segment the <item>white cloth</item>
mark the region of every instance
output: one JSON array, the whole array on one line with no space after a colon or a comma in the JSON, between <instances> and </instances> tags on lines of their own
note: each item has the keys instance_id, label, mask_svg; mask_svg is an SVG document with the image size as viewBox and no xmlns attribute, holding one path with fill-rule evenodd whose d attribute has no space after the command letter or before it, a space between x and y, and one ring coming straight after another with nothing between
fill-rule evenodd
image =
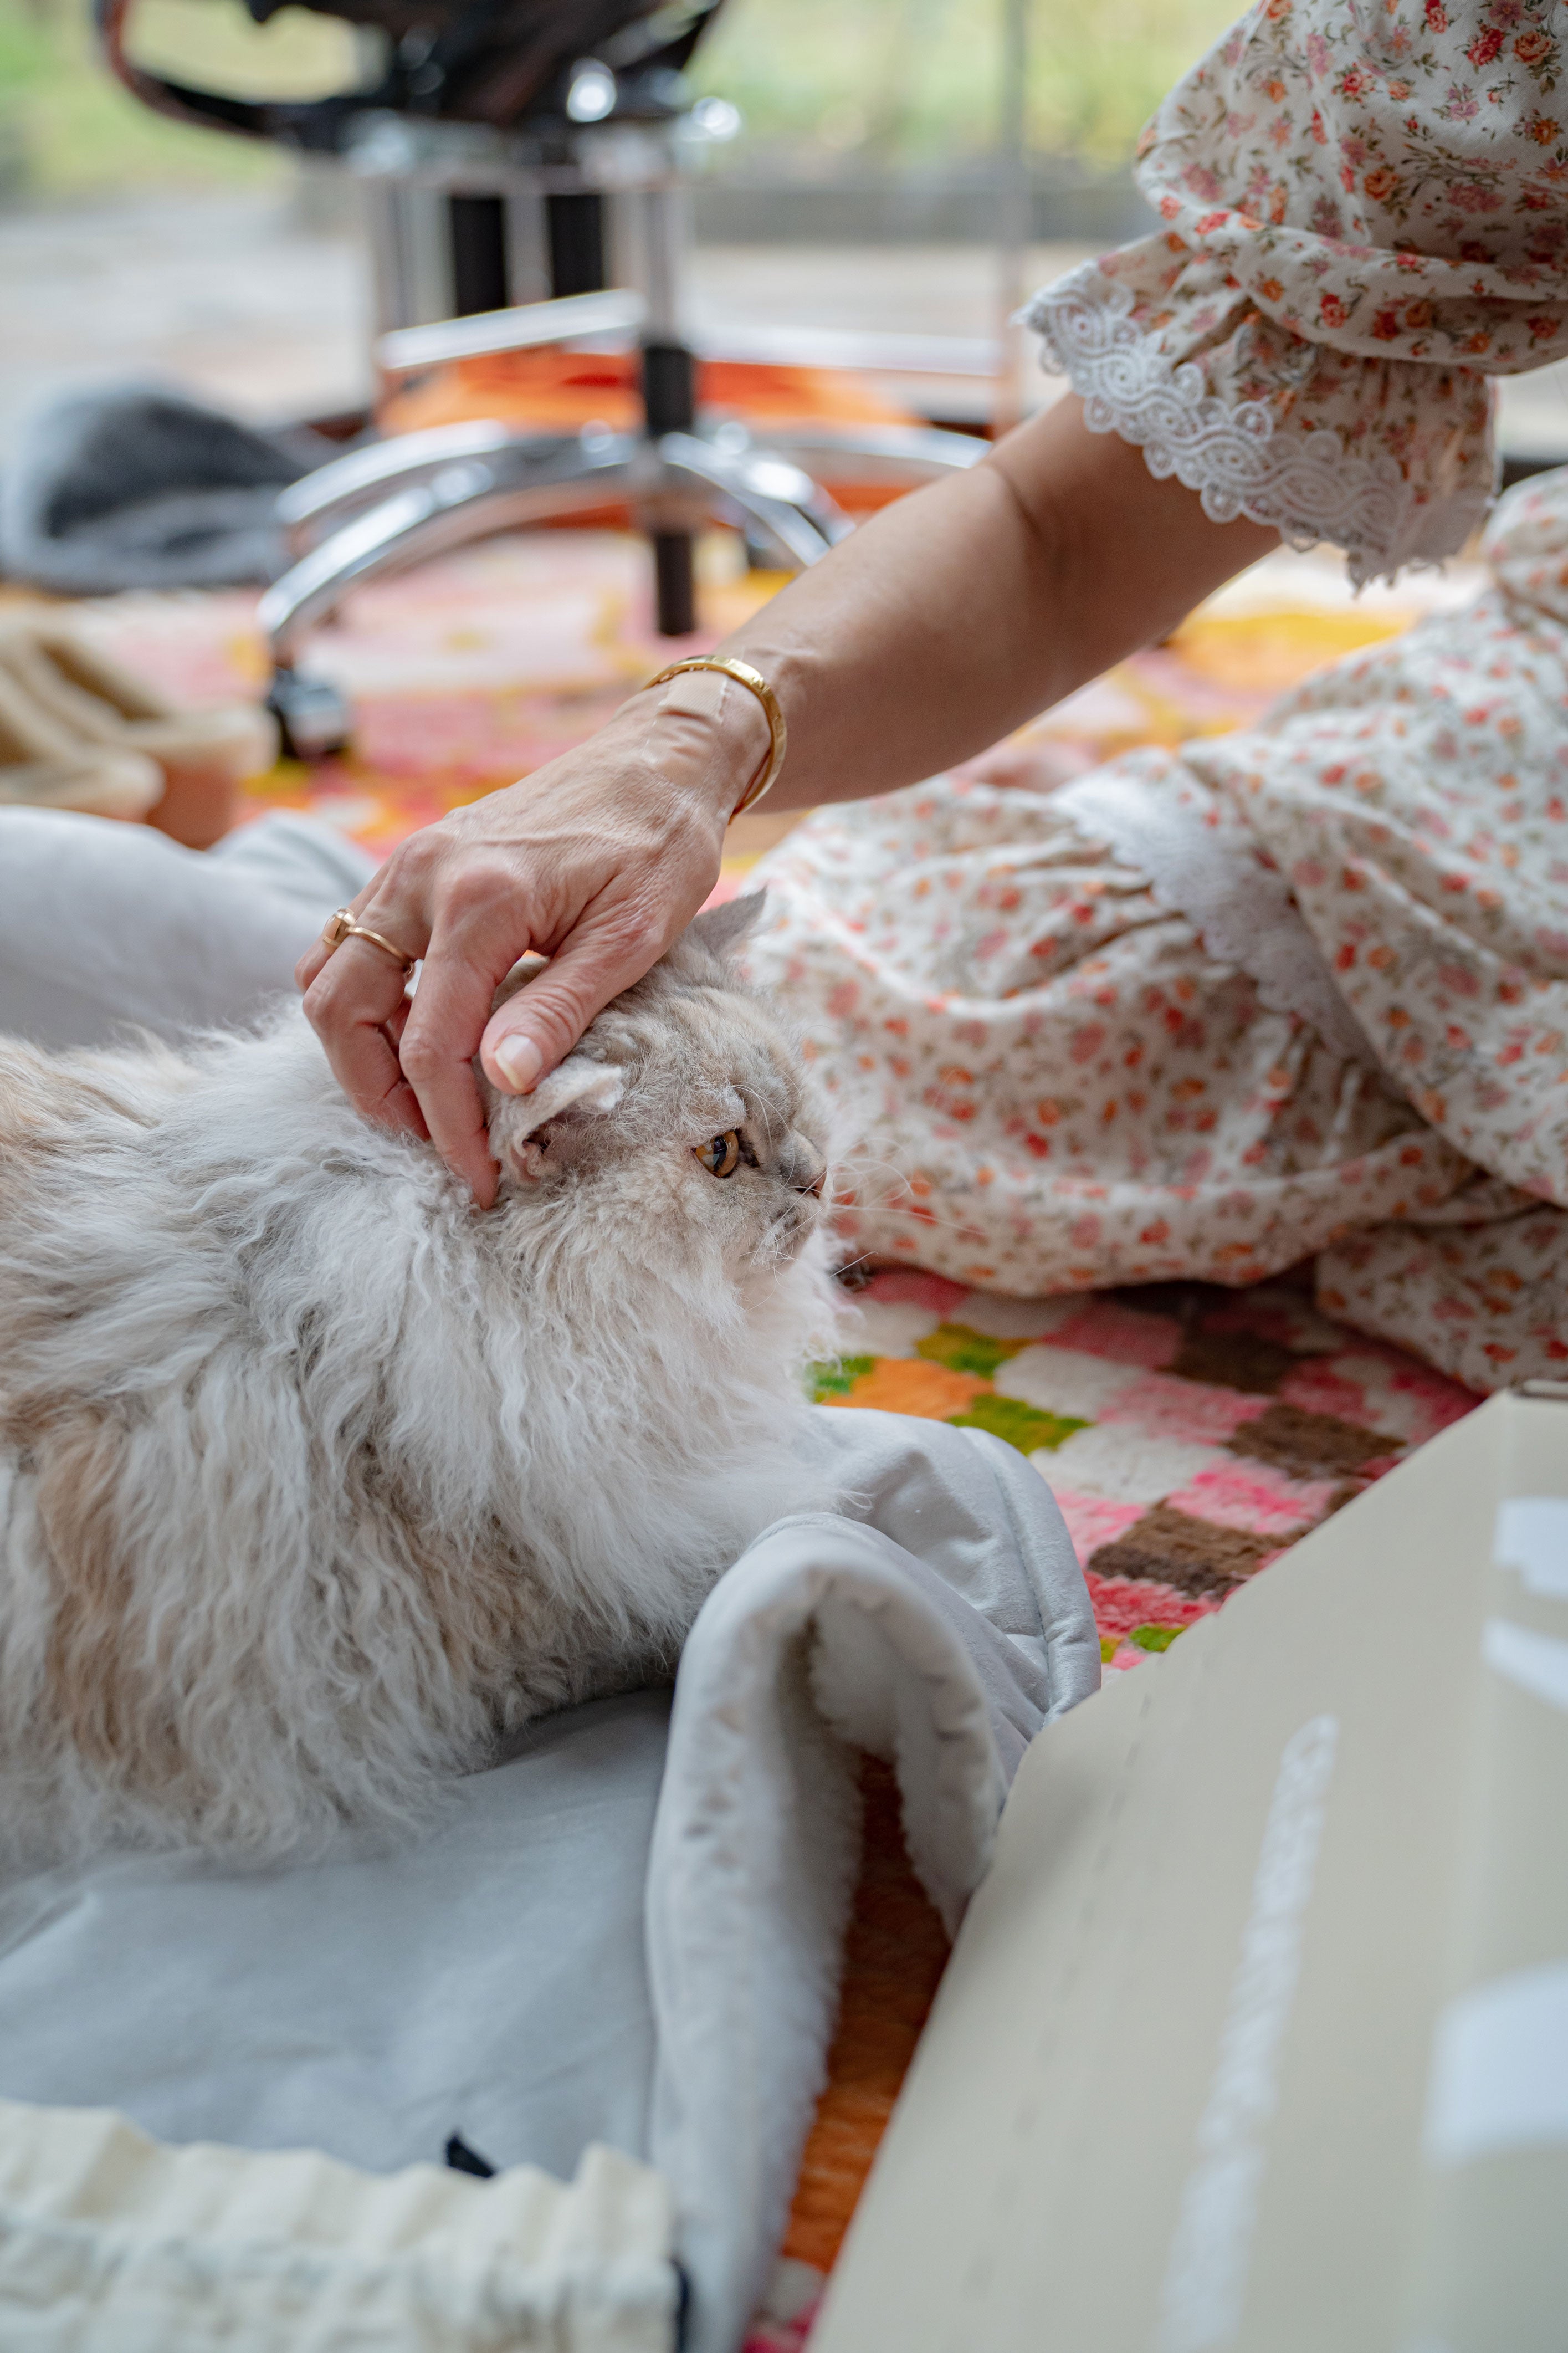
<instances>
[{"instance_id":1,"label":"white cloth","mask_svg":"<svg viewBox=\"0 0 1568 2353\"><path fill-rule=\"evenodd\" d=\"M689 1638L666 1736L667 1694L636 1694L549 1719L510 1760L458 1786L443 1825L419 1846L376 1857L355 1846L310 1868L237 1874L198 1861L123 1855L15 1879L0 1892L0 2096L121 2110L172 2144L214 2139L256 2149L300 2145L376 2171L437 2156L453 2130L488 2162L570 2173L594 2143L655 2164L674 2198L676 2253L689 2280L691 2353L731 2353L763 2286L824 2070L858 1846L852 1746L880 1748L897 1765L912 1859L950 1922L978 1879L1011 1772L1038 1725L1098 1685L1100 1651L1082 1577L1050 1493L1025 1458L983 1432L875 1413L822 1409L811 1429L853 1499L844 1514L780 1522L720 1582ZM171 2285L162 2306L170 2348L205 2346ZM323 2322L310 2353L356 2353L368 2340ZM0 2261L0 2343L12 2344L5 2270ZM420 2338L375 2337L376 2353L413 2353ZM118 2337L85 2337L93 2353L121 2353Z\"/></svg>"},{"instance_id":2,"label":"white cloth","mask_svg":"<svg viewBox=\"0 0 1568 2353\"><path fill-rule=\"evenodd\" d=\"M668 1694L647 1692L595 1704L545 1721L518 1757L459 1784L445 1821L419 1845L380 1855L352 1845L321 1865L229 1873L173 1855L129 1854L23 1875L0 1888L0 2093L29 2102L116 2107L163 2141L218 2140L257 2149L312 2148L374 2172L441 2158L452 2134L497 2168L531 2161L566 2179L592 2141L644 2155L654 2037L644 1972L642 1886L668 1734Z\"/></svg>"},{"instance_id":3,"label":"white cloth","mask_svg":"<svg viewBox=\"0 0 1568 2353\"><path fill-rule=\"evenodd\" d=\"M730 2353L762 2295L825 2070L859 1841L851 1748L867 1747L895 1764L911 1862L952 1928L986 1866L1000 1806L1027 1743L1043 1724L1099 1686L1100 1650L1087 1592L1065 1525L1037 1472L1014 1450L982 1431L870 1411L823 1409L814 1425L861 1518L815 1514L783 1522L759 1538L705 1604L683 1656L649 1870L647 1935L658 2045L650 2155L675 2191L679 2251L692 2287L684 2353Z\"/></svg>"},{"instance_id":4,"label":"white cloth","mask_svg":"<svg viewBox=\"0 0 1568 2353\"><path fill-rule=\"evenodd\" d=\"M526 2167L483 2182L426 2165L373 2178L309 2151L264 2155L205 2147L164 2150L110 2112L32 2108L0 2100L0 2317L6 2353L667 2353L674 2334L678 2283L669 2257L670 2219L667 2189L654 2170L604 2149L591 2149L570 2187Z\"/></svg>"},{"instance_id":5,"label":"white cloth","mask_svg":"<svg viewBox=\"0 0 1568 2353\"><path fill-rule=\"evenodd\" d=\"M306 818L282 814L263 818L203 853L186 849L150 828L69 812L7 807L0 810L0 1029L51 1049L103 1044L134 1028L172 1039L191 1029L248 1022L278 993L292 989L294 965L334 908L358 893L376 862L333 829Z\"/></svg>"}]
</instances>

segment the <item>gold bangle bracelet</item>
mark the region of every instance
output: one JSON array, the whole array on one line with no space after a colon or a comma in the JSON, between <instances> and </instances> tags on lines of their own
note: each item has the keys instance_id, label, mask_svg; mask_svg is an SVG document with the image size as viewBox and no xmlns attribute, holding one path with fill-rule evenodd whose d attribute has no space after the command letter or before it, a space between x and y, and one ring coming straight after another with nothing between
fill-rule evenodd
<instances>
[{"instance_id":1,"label":"gold bangle bracelet","mask_svg":"<svg viewBox=\"0 0 1568 2353\"><path fill-rule=\"evenodd\" d=\"M787 750L787 724L774 691L765 678L749 664L735 659L711 656L688 658L674 663L647 681L643 691L665 683L685 671L711 670L731 678L748 689L761 703L770 729L771 740L769 751L752 781L731 813L731 822L761 800L775 781L783 766Z\"/></svg>"}]
</instances>

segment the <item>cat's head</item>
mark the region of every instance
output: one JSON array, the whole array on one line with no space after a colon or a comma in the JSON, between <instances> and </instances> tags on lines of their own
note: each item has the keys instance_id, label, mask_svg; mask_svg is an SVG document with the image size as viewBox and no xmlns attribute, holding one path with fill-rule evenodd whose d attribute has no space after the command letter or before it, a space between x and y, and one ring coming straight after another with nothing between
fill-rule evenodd
<instances>
[{"instance_id":1,"label":"cat's head","mask_svg":"<svg viewBox=\"0 0 1568 2353\"><path fill-rule=\"evenodd\" d=\"M827 1170L825 1116L789 1031L766 999L742 983L728 956L762 909L756 894L700 914L651 972L599 1014L574 1051L526 1096L505 1096L486 1086L490 1145L502 1171L502 1199L519 1207L553 1198L657 1222L661 1244L716 1243L730 1271L785 1264L798 1254L820 1221ZM529 983L526 973L515 976L503 995Z\"/></svg>"}]
</instances>

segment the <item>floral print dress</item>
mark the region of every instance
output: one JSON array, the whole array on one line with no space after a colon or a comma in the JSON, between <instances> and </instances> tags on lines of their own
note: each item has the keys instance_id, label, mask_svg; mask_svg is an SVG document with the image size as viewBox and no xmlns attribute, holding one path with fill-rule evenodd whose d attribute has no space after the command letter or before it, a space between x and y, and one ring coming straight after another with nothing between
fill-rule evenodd
<instances>
[{"instance_id":1,"label":"floral print dress","mask_svg":"<svg viewBox=\"0 0 1568 2353\"><path fill-rule=\"evenodd\" d=\"M808 818L757 870L769 906L748 955L752 976L785 997L837 1114L838 1217L852 1250L924 1266L981 1288L1030 1294L1184 1276L1245 1283L1318 1252L1320 1297L1328 1310L1482 1389L1568 1366L1568 469L1510 492L1485 543L1494 582L1477 602L1318 675L1253 730L1129 755L1048 794L952 776Z\"/></svg>"},{"instance_id":2,"label":"floral print dress","mask_svg":"<svg viewBox=\"0 0 1568 2353\"><path fill-rule=\"evenodd\" d=\"M1026 1294L1189 1275L1245 1283L1314 1253L1325 1306L1480 1388L1568 1366L1568 469L1512 493L1487 536L1493 584L1476 606L1322 673L1248 733L1130 755L1047 795L956 776L811 818L762 867L771 905L751 968L789 997L839 1115L839 1218L852 1249ZM1245 512L1293 542L1334 541L1362 579L1457 550L1493 490L1489 378L1568 354L1568 12L1550 0L1262 0L1176 89L1146 133L1139 173L1162 228L1044 290L1028 315L1085 400L1088 423L1141 445L1155 475L1178 474L1219 522Z\"/></svg>"},{"instance_id":3,"label":"floral print dress","mask_svg":"<svg viewBox=\"0 0 1568 2353\"><path fill-rule=\"evenodd\" d=\"M770 913L750 952L754 976L788 995L839 1115L839 1215L851 1249L1026 1294L1188 1275L1246 1283L1314 1252L1325 1306L1482 1389L1568 1366L1568 470L1512 493L1488 533L1493 584L1476 606L1320 675L1248 733L1131 755L1047 795L957 775L810 818L763 863ZM1162 227L1042 292L1027 313L1097 428L1140 444L1155 476L1178 475L1218 522L1245 513L1294 543L1335 542L1361 580L1458 549L1493 491L1489 378L1568 354L1568 13L1552 0L1262 0L1176 89L1145 135L1139 174Z\"/></svg>"},{"instance_id":4,"label":"floral print dress","mask_svg":"<svg viewBox=\"0 0 1568 2353\"><path fill-rule=\"evenodd\" d=\"M1162 228L1045 290L1026 315L1042 334L1047 360L1085 396L1089 424L1143 446L1152 470L1197 489L1214 520L1249 515L1297 544L1327 538L1346 549L1358 580L1457 551L1480 519L1492 491L1489 380L1568 355L1568 11L1552 0L1263 0L1183 79L1143 134L1138 176Z\"/></svg>"},{"instance_id":5,"label":"floral print dress","mask_svg":"<svg viewBox=\"0 0 1568 2353\"><path fill-rule=\"evenodd\" d=\"M1253 730L1127 755L1050 794L951 776L807 818L756 871L769 895L749 972L786 998L837 1115L837 1207L848 1248L994 1290L1032 1295L1184 1276L1245 1283L1317 1253L1322 1305L1481 1389L1568 1366L1568 468L1510 491L1485 540L1494 583L1477 602L1316 675Z\"/></svg>"}]
</instances>

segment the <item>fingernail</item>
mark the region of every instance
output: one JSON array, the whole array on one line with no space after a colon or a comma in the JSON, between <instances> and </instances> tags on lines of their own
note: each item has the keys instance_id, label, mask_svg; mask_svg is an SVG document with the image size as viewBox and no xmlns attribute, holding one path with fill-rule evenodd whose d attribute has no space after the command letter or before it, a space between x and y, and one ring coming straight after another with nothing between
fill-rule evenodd
<instances>
[{"instance_id":1,"label":"fingernail","mask_svg":"<svg viewBox=\"0 0 1568 2353\"><path fill-rule=\"evenodd\" d=\"M542 1060L540 1050L531 1038L521 1033L512 1033L503 1038L492 1050L491 1058L510 1091L519 1094L530 1092L540 1077Z\"/></svg>"}]
</instances>

